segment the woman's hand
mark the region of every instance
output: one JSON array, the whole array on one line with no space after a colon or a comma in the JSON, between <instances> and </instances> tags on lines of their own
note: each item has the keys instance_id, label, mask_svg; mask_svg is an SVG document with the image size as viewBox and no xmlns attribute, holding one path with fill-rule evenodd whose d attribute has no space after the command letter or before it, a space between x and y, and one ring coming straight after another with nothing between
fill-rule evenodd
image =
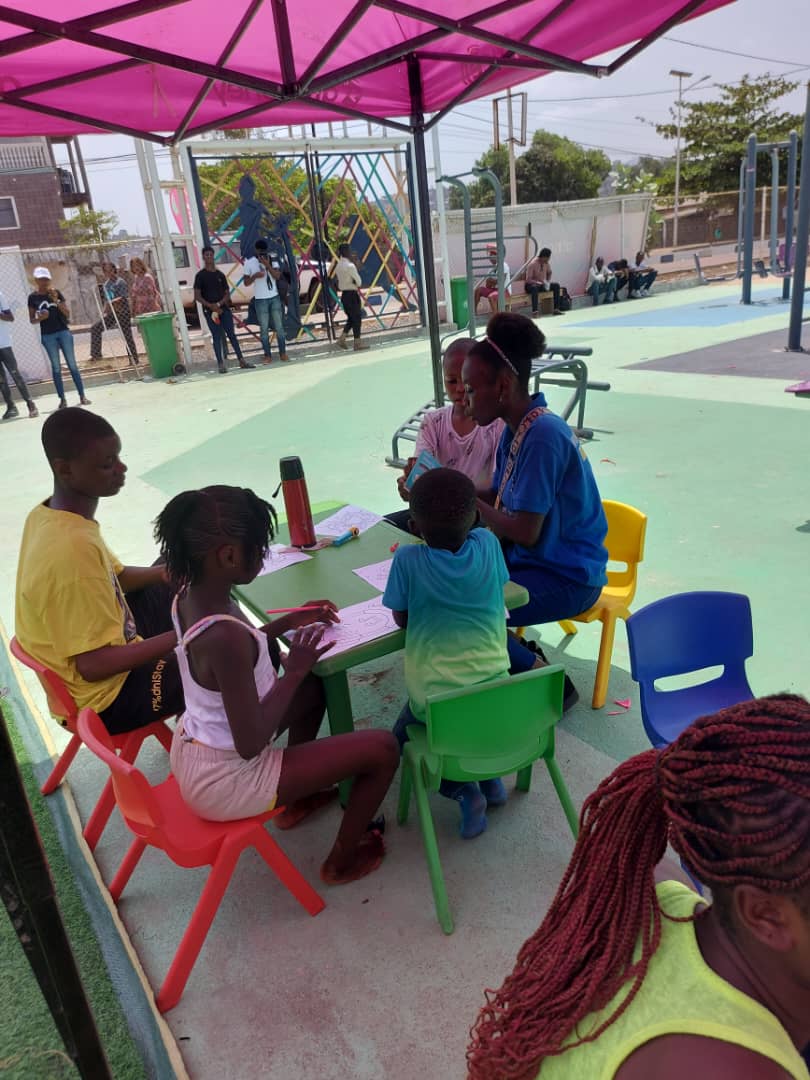
<instances>
[{"instance_id":1,"label":"woman's hand","mask_svg":"<svg viewBox=\"0 0 810 1080\"><path fill-rule=\"evenodd\" d=\"M303 677L310 673L321 657L325 653L333 646L333 642L322 645L321 640L326 628L321 624L300 629L296 634L291 643L288 654L284 661L285 674Z\"/></svg>"}]
</instances>

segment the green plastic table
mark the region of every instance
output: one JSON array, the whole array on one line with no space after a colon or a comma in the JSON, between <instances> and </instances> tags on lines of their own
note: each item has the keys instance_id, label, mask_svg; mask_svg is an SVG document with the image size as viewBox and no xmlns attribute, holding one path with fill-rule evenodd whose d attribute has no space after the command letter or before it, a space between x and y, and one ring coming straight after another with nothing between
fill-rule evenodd
<instances>
[{"instance_id":1,"label":"green plastic table","mask_svg":"<svg viewBox=\"0 0 810 1080\"><path fill-rule=\"evenodd\" d=\"M391 558L391 546L422 542L383 521L346 544L313 552L310 559L258 578L248 585L234 590L235 598L264 622L268 621L267 610L271 608L293 607L314 599L329 599L341 608L378 596L378 591L354 573L355 569ZM351 732L354 726L347 672L353 667L405 648L405 630L397 630L372 641L332 656L327 653L313 670L323 683L331 734ZM504 591L506 608L520 607L528 602L528 591L513 582L508 582ZM280 526L278 542L288 542L287 526ZM317 533L317 521L328 514L315 515Z\"/></svg>"}]
</instances>

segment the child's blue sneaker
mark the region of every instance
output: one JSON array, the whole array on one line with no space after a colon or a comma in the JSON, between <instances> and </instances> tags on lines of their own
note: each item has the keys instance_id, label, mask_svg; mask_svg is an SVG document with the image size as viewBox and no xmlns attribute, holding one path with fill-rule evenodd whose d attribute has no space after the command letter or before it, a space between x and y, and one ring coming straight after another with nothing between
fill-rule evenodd
<instances>
[{"instance_id":1,"label":"child's blue sneaker","mask_svg":"<svg viewBox=\"0 0 810 1080\"><path fill-rule=\"evenodd\" d=\"M488 802L476 783L469 782L463 785L454 797L461 807L462 818L459 831L462 838L467 839L475 838L485 831L487 827L486 811Z\"/></svg>"},{"instance_id":2,"label":"child's blue sneaker","mask_svg":"<svg viewBox=\"0 0 810 1080\"><path fill-rule=\"evenodd\" d=\"M499 778L495 778L487 780L479 781L479 787L486 800L488 808L500 807L504 805L508 799L508 794L503 781Z\"/></svg>"}]
</instances>

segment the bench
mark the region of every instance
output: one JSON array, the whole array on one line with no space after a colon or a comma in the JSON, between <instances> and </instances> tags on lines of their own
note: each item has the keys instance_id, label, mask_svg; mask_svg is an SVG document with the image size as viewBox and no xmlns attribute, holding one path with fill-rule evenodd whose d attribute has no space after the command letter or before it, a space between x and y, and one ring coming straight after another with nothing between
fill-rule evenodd
<instances>
[{"instance_id":1,"label":"bench","mask_svg":"<svg viewBox=\"0 0 810 1080\"><path fill-rule=\"evenodd\" d=\"M577 414L575 432L579 438L588 439L593 438L593 431L584 426L587 390L606 392L610 390L610 384L602 381L589 381L587 365L584 358L592 355L591 347L561 346L548 348L540 359L533 362L531 378L533 393L538 393L543 384L572 388L571 396L559 415L567 421L576 408ZM395 432L392 438L392 454L386 458L386 464L394 468L403 469L407 466L407 457L413 455L403 453L400 443L415 443L425 414L435 408L434 402L428 402L408 418Z\"/></svg>"}]
</instances>

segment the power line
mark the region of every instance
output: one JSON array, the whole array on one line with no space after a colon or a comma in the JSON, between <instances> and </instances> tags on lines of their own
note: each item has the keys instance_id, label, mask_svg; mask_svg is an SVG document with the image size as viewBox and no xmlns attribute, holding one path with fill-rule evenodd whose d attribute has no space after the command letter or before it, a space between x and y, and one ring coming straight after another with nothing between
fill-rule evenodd
<instances>
[{"instance_id":1,"label":"power line","mask_svg":"<svg viewBox=\"0 0 810 1080\"><path fill-rule=\"evenodd\" d=\"M762 62L797 67L797 70L805 70L809 65L800 65L795 61L788 61L749 54L728 49L693 42L668 36L664 36L663 40L713 52L725 54Z\"/></svg>"}]
</instances>

